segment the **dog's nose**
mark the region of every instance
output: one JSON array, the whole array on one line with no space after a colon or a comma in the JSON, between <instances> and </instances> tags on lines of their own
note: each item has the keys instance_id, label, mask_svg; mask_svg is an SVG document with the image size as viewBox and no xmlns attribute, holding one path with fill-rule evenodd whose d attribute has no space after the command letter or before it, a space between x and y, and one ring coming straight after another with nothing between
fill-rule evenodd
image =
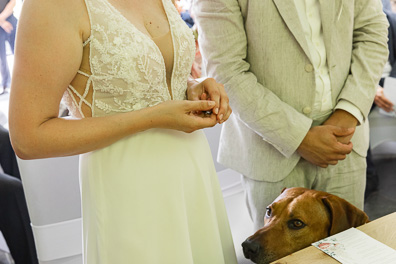
<instances>
[{"instance_id":1,"label":"dog's nose","mask_svg":"<svg viewBox=\"0 0 396 264\"><path fill-rule=\"evenodd\" d=\"M257 242L246 239L242 244L244 256L248 259L252 259L256 256L257 256L260 250L260 246Z\"/></svg>"}]
</instances>

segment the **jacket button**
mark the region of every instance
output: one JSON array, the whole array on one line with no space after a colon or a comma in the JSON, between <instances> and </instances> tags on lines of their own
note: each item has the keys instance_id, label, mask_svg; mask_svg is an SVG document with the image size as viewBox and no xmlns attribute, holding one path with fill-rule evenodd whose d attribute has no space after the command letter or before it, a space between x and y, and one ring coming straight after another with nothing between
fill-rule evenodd
<instances>
[{"instance_id":1,"label":"jacket button","mask_svg":"<svg viewBox=\"0 0 396 264\"><path fill-rule=\"evenodd\" d=\"M305 71L308 72L312 72L314 70L313 65L309 64L306 64L305 67Z\"/></svg>"},{"instance_id":2,"label":"jacket button","mask_svg":"<svg viewBox=\"0 0 396 264\"><path fill-rule=\"evenodd\" d=\"M303 113L307 115L308 114L310 114L312 110L311 107L308 106L303 108Z\"/></svg>"}]
</instances>

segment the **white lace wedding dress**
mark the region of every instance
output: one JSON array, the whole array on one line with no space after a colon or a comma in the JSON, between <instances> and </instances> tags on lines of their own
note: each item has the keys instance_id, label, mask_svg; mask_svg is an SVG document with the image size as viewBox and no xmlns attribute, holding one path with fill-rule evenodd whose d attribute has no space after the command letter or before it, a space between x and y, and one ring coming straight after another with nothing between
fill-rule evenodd
<instances>
[{"instance_id":1,"label":"white lace wedding dress","mask_svg":"<svg viewBox=\"0 0 396 264\"><path fill-rule=\"evenodd\" d=\"M83 212L84 264L236 264L233 244L223 200L208 144L203 131L197 131L190 134L164 129L153 129L125 138L105 148L81 155L80 170ZM97 117L137 110L155 105L167 100L184 100L188 75L194 58L195 47L192 33L184 23L170 0L162 0L169 21L170 33L160 39L152 39L140 31L106 0L86 0L91 26L91 36L84 45L83 61L79 71L79 80L73 81L65 94L64 98L72 114L78 118ZM160 43L170 43L173 47L169 55Z\"/></svg>"}]
</instances>

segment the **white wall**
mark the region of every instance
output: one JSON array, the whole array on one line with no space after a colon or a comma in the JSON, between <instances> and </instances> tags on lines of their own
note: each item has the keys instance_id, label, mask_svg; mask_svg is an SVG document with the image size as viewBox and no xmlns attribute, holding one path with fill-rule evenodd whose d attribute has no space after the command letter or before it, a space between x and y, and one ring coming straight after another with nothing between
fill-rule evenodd
<instances>
[{"instance_id":1,"label":"white wall","mask_svg":"<svg viewBox=\"0 0 396 264\"><path fill-rule=\"evenodd\" d=\"M216 127L204 129L207 138L210 146L215 165L223 195L233 239L238 261L239 264L250 264L253 262L246 260L243 254L241 244L247 237L253 234L253 225L248 213L245 203L245 199L243 187L240 180L241 176L238 172L226 168L216 161L218 150L219 140L221 129L221 125L214 126Z\"/></svg>"}]
</instances>

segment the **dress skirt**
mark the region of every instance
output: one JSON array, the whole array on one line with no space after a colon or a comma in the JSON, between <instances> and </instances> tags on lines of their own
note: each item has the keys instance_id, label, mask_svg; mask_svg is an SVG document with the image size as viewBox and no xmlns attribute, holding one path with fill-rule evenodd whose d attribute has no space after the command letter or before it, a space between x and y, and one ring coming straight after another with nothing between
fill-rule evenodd
<instances>
[{"instance_id":1,"label":"dress skirt","mask_svg":"<svg viewBox=\"0 0 396 264\"><path fill-rule=\"evenodd\" d=\"M147 131L130 136L102 149L81 155L80 160L80 176L82 196L84 244L84 263L93 264L237 264L233 243L223 199L208 143L203 131L188 133L163 129L152 129Z\"/></svg>"}]
</instances>

